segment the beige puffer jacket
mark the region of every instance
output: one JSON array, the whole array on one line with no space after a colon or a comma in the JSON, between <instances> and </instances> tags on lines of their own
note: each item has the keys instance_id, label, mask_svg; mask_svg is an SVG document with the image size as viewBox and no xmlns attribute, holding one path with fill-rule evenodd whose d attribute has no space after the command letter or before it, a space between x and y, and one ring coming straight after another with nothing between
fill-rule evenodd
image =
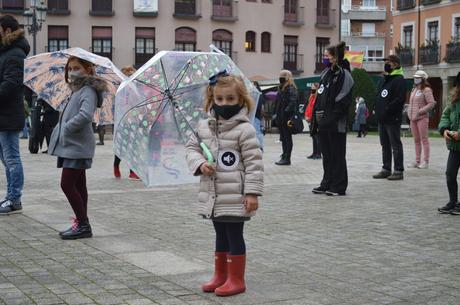
<instances>
[{"instance_id":1,"label":"beige puffer jacket","mask_svg":"<svg viewBox=\"0 0 460 305\"><path fill-rule=\"evenodd\" d=\"M262 197L263 187L263 170L262 153L257 140L255 130L248 118L247 108L243 108L238 114L228 120L217 120L212 110L209 118L198 123L197 130L198 135L210 150L217 164L216 173L212 176L201 176L199 195L199 214L207 218L225 216L233 216L246 217L255 215L255 212L247 213L244 206L244 194L253 194ZM201 175L200 166L207 161L200 147L196 137L192 136L186 145L186 157L189 168L194 175Z\"/></svg>"}]
</instances>

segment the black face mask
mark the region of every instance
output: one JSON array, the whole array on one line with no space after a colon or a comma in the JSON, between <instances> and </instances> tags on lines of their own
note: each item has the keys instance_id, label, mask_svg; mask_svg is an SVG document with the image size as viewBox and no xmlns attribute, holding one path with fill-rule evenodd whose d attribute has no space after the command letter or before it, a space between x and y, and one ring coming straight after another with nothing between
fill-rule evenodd
<instances>
[{"instance_id":1,"label":"black face mask","mask_svg":"<svg viewBox=\"0 0 460 305\"><path fill-rule=\"evenodd\" d=\"M280 77L279 80L279 81L282 86L285 82L286 84L286 78L284 77Z\"/></svg>"},{"instance_id":2,"label":"black face mask","mask_svg":"<svg viewBox=\"0 0 460 305\"><path fill-rule=\"evenodd\" d=\"M221 106L214 104L213 107L212 107L216 114L226 120L230 119L230 118L239 113L242 107L238 104L234 105L225 105Z\"/></svg>"},{"instance_id":3,"label":"black face mask","mask_svg":"<svg viewBox=\"0 0 460 305\"><path fill-rule=\"evenodd\" d=\"M393 69L390 64L388 64L388 63L384 65L384 68L385 72L390 73L394 70Z\"/></svg>"}]
</instances>

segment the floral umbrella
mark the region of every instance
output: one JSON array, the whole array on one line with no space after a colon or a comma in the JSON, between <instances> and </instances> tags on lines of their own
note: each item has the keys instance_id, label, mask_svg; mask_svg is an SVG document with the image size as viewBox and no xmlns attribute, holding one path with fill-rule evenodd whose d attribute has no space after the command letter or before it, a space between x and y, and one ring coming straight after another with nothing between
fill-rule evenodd
<instances>
[{"instance_id":1,"label":"floral umbrella","mask_svg":"<svg viewBox=\"0 0 460 305\"><path fill-rule=\"evenodd\" d=\"M226 70L230 74L241 76L255 101L257 101L259 93L250 81L242 73L230 58L222 53L161 51L128 79L121 84L116 95L115 110L114 152L117 156L126 161L147 186L196 182L195 178L189 173L185 160L185 142L195 133L194 129L200 119L204 118L203 107L206 88L210 77L221 71Z\"/></svg>"},{"instance_id":2,"label":"floral umbrella","mask_svg":"<svg viewBox=\"0 0 460 305\"><path fill-rule=\"evenodd\" d=\"M123 74L108 58L102 57L79 48L71 48L69 49L48 53L44 53L30 57L25 60L24 75L24 84L36 93L39 98L44 100L50 104L54 109L58 110L62 109L71 93L70 89L64 79L64 72L67 61L70 56L74 56L90 62L94 64L96 75L106 80L108 87L108 91L104 93L104 101L102 106L95 114L94 121L102 125L113 123L114 105L114 97L117 89L121 82L126 78Z\"/></svg>"}]
</instances>

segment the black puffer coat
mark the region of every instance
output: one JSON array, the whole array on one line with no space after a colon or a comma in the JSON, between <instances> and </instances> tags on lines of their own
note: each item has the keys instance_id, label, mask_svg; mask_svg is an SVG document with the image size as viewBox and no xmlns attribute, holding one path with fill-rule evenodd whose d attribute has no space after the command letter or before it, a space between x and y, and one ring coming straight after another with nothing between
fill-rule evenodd
<instances>
[{"instance_id":1,"label":"black puffer coat","mask_svg":"<svg viewBox=\"0 0 460 305\"><path fill-rule=\"evenodd\" d=\"M283 89L278 91L276 99L275 105L276 123L278 127L282 126L286 126L289 119L294 113L296 109L298 96L298 92L296 88L292 85L288 85Z\"/></svg>"},{"instance_id":2,"label":"black puffer coat","mask_svg":"<svg viewBox=\"0 0 460 305\"><path fill-rule=\"evenodd\" d=\"M25 120L23 96L23 81L24 61L30 50L29 44L24 37L24 30L20 29L9 34L2 38L2 43L0 47L0 131L19 131L23 129Z\"/></svg>"}]
</instances>

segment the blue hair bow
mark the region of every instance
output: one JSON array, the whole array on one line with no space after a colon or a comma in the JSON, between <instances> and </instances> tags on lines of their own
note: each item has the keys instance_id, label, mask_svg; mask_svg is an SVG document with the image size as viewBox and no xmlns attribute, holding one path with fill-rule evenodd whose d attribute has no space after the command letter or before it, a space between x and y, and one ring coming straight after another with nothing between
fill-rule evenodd
<instances>
[{"instance_id":1,"label":"blue hair bow","mask_svg":"<svg viewBox=\"0 0 460 305\"><path fill-rule=\"evenodd\" d=\"M225 69L214 75L209 78L209 86L215 86L219 78L229 76L229 75L226 69Z\"/></svg>"}]
</instances>

